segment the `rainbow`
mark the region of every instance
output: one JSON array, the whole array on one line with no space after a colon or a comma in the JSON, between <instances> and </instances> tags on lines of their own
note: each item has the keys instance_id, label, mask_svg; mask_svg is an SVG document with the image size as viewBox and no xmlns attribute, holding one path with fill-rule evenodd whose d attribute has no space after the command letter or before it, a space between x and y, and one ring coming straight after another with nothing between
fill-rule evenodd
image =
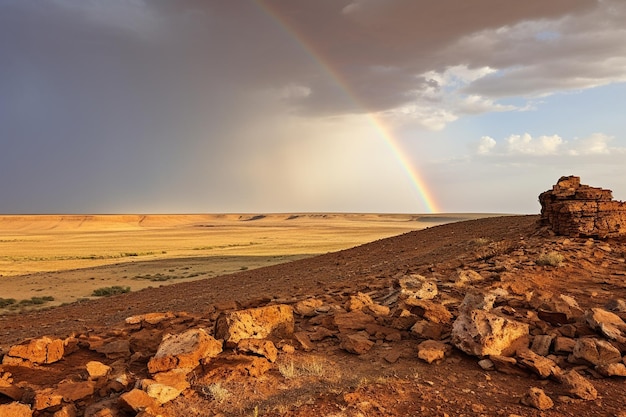
<instances>
[{"instance_id":1,"label":"rainbow","mask_svg":"<svg viewBox=\"0 0 626 417\"><path fill-rule=\"evenodd\" d=\"M289 36L293 38L329 77L356 105L366 110L366 107L360 100L344 77L334 66L332 62L324 57L315 47L313 43L308 41L299 33L297 29L282 17L279 12L262 0L255 0L254 4L282 28ZM433 196L419 172L412 165L390 130L379 116L367 111L367 118L376 132L381 136L401 165L411 182L417 198L422 202L428 212L433 213L440 212Z\"/></svg>"}]
</instances>

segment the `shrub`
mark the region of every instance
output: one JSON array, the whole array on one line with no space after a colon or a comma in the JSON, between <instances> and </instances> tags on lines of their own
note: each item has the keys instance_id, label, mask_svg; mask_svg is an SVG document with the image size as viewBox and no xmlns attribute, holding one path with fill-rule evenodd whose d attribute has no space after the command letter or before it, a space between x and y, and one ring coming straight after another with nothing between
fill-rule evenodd
<instances>
[{"instance_id":1,"label":"shrub","mask_svg":"<svg viewBox=\"0 0 626 417\"><path fill-rule=\"evenodd\" d=\"M126 293L130 292L130 287L114 286L110 286L112 287L105 287L99 288L95 290L92 292L92 296L102 297L106 296L110 296L120 294Z\"/></svg>"},{"instance_id":2,"label":"shrub","mask_svg":"<svg viewBox=\"0 0 626 417\"><path fill-rule=\"evenodd\" d=\"M537 260L536 259L536 264L542 266L553 266L557 267L563 262L564 258L560 253L552 251L546 254L541 254Z\"/></svg>"},{"instance_id":3,"label":"shrub","mask_svg":"<svg viewBox=\"0 0 626 417\"><path fill-rule=\"evenodd\" d=\"M6 298L0 298L0 308L4 308L14 304L16 303L16 299L10 298L4 299Z\"/></svg>"}]
</instances>

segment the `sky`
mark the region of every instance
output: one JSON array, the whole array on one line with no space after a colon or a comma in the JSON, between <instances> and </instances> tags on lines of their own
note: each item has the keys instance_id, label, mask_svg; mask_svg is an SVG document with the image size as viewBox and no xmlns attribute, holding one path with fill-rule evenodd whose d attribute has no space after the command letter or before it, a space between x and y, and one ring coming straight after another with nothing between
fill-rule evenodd
<instances>
[{"instance_id":1,"label":"sky","mask_svg":"<svg viewBox=\"0 0 626 417\"><path fill-rule=\"evenodd\" d=\"M584 184L612 189L615 199L626 200L626 0L227 0L0 0L0 213L124 213L331 212L428 213L432 212L539 213L537 197L564 175L579 175Z\"/></svg>"}]
</instances>

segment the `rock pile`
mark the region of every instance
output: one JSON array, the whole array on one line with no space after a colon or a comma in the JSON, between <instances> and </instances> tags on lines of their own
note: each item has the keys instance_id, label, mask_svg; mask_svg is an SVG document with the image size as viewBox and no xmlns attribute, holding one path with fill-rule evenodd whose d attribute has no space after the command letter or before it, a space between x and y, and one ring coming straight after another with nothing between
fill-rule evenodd
<instances>
[{"instance_id":1,"label":"rock pile","mask_svg":"<svg viewBox=\"0 0 626 417\"><path fill-rule=\"evenodd\" d=\"M552 407L557 398L596 399L598 392L589 378L626 378L626 311L608 311L625 303L615 299L607 308L597 307L582 310L572 297L539 291L531 293L515 292L515 285L497 280L485 272L463 269L448 277L428 278L416 274L397 277L393 286L372 286L361 292L325 294L298 300L265 301L266 305L254 308L221 311L213 307L203 318L183 313L154 313L127 318L125 328L72 336L64 339L42 338L11 347L3 357L0 375L0 395L14 401L0 406L0 415L68 417L82 415L96 417L131 415L143 416L172 415L167 406L177 398L199 392L236 374L248 378L267 374L281 356L300 352L324 351L334 347L356 355L380 355L391 364L401 357L436 364L448 357L455 348L477 358L476 363L485 370L552 380L562 388L549 392L533 387L519 402L542 410ZM47 384L29 382L23 369L40 372L66 361L65 376L43 379ZM394 346L402 341L415 343L410 357ZM68 363L75 368L74 374L67 373ZM484 284L482 288L471 286L471 282Z\"/></svg>"},{"instance_id":2,"label":"rock pile","mask_svg":"<svg viewBox=\"0 0 626 417\"><path fill-rule=\"evenodd\" d=\"M553 231L559 235L575 237L596 237L603 238L626 234L626 202L612 201L612 191L580 184L580 178L575 176L561 177L553 188L540 194L539 199L541 206L541 221L543 225L550 226Z\"/></svg>"}]
</instances>

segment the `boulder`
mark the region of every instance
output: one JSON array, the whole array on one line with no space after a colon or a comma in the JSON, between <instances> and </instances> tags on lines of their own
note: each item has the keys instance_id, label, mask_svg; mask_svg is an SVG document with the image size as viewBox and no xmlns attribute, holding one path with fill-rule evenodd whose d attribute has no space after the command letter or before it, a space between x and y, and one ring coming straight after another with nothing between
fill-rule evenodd
<instances>
[{"instance_id":1,"label":"boulder","mask_svg":"<svg viewBox=\"0 0 626 417\"><path fill-rule=\"evenodd\" d=\"M596 400L598 393L592 383L580 375L577 371L572 369L557 376L558 381L563 384L568 393L578 398L586 400Z\"/></svg>"},{"instance_id":2,"label":"boulder","mask_svg":"<svg viewBox=\"0 0 626 417\"><path fill-rule=\"evenodd\" d=\"M611 364L606 364L595 366L595 370L602 375L608 377L618 376L621 377L626 377L626 365L623 363L609 363Z\"/></svg>"},{"instance_id":3,"label":"boulder","mask_svg":"<svg viewBox=\"0 0 626 417\"><path fill-rule=\"evenodd\" d=\"M444 359L446 355L450 350L450 346L442 342L434 340L426 340L418 345L417 349L418 351L418 358L430 363Z\"/></svg>"},{"instance_id":4,"label":"boulder","mask_svg":"<svg viewBox=\"0 0 626 417\"><path fill-rule=\"evenodd\" d=\"M550 227L556 234L574 237L597 237L604 238L614 236L620 236L626 234L626 230L623 226L626 222L626 203L612 200L612 191L580 184L580 178L575 176L560 177L557 183L552 189L539 194L539 200L541 204L541 224Z\"/></svg>"},{"instance_id":5,"label":"boulder","mask_svg":"<svg viewBox=\"0 0 626 417\"><path fill-rule=\"evenodd\" d=\"M335 315L333 319L334 323L339 329L342 332L347 332L355 330L361 330L365 329L369 325L375 323L375 319L371 316L359 310L346 313L339 313Z\"/></svg>"},{"instance_id":6,"label":"boulder","mask_svg":"<svg viewBox=\"0 0 626 417\"><path fill-rule=\"evenodd\" d=\"M535 408L539 410L547 410L553 408L554 404L551 398L545 394L545 393L542 389L535 387L531 387L528 393L527 392L521 400L522 404Z\"/></svg>"},{"instance_id":7,"label":"boulder","mask_svg":"<svg viewBox=\"0 0 626 417\"><path fill-rule=\"evenodd\" d=\"M543 356L547 356L549 354L552 343L554 336L550 335L537 335L533 338L531 346L531 350L539 355Z\"/></svg>"},{"instance_id":8,"label":"boulder","mask_svg":"<svg viewBox=\"0 0 626 417\"><path fill-rule=\"evenodd\" d=\"M90 344L90 348L95 351L103 354L109 359L121 359L130 357L130 344L129 340L125 339L119 339L115 338L110 340Z\"/></svg>"},{"instance_id":9,"label":"boulder","mask_svg":"<svg viewBox=\"0 0 626 417\"><path fill-rule=\"evenodd\" d=\"M362 310L366 306L374 304L374 303L370 296L363 293L359 292L355 295L351 295L349 299L345 304L346 311L351 311Z\"/></svg>"},{"instance_id":10,"label":"boulder","mask_svg":"<svg viewBox=\"0 0 626 417\"><path fill-rule=\"evenodd\" d=\"M45 388L35 392L34 400L32 405L33 409L38 411L45 410L49 408L54 407L61 405L63 400L63 396L57 392L52 388Z\"/></svg>"},{"instance_id":11,"label":"boulder","mask_svg":"<svg viewBox=\"0 0 626 417\"><path fill-rule=\"evenodd\" d=\"M187 370L183 369L175 369L165 372L160 372L153 375L153 380L161 384L169 386L175 388L181 392L190 387L190 384L187 378L188 374Z\"/></svg>"},{"instance_id":12,"label":"boulder","mask_svg":"<svg viewBox=\"0 0 626 417\"><path fill-rule=\"evenodd\" d=\"M182 390L176 388L165 384L159 383L153 380L149 379L145 379L139 382L141 387L151 398L153 398L158 404L162 405L171 401L177 398L181 394Z\"/></svg>"},{"instance_id":13,"label":"boulder","mask_svg":"<svg viewBox=\"0 0 626 417\"><path fill-rule=\"evenodd\" d=\"M406 299L405 304L410 308L410 312L431 322L445 324L450 323L453 317L447 308L442 304L427 300L413 299Z\"/></svg>"},{"instance_id":14,"label":"boulder","mask_svg":"<svg viewBox=\"0 0 626 417\"><path fill-rule=\"evenodd\" d=\"M626 323L616 314L600 308L593 308L585 313L585 318L590 327L600 332L610 339L619 341L625 343L626 339L621 332L626 331Z\"/></svg>"},{"instance_id":15,"label":"boulder","mask_svg":"<svg viewBox=\"0 0 626 417\"><path fill-rule=\"evenodd\" d=\"M496 298L496 294L492 292L485 293L478 291L469 291L465 296L459 308L460 313L468 313L473 310L483 310L488 311L492 309Z\"/></svg>"},{"instance_id":16,"label":"boulder","mask_svg":"<svg viewBox=\"0 0 626 417\"><path fill-rule=\"evenodd\" d=\"M278 356L278 351L274 344L270 340L256 339L243 339L238 342L236 351L246 354L252 354L260 356L267 358L271 363L275 362Z\"/></svg>"},{"instance_id":17,"label":"boulder","mask_svg":"<svg viewBox=\"0 0 626 417\"><path fill-rule=\"evenodd\" d=\"M555 362L526 348L521 348L516 352L517 359L519 364L527 368L539 376L544 379L557 374L560 373L560 369Z\"/></svg>"},{"instance_id":18,"label":"boulder","mask_svg":"<svg viewBox=\"0 0 626 417\"><path fill-rule=\"evenodd\" d=\"M399 279L397 283L400 289L399 299L404 300L412 298L427 300L435 298L438 294L438 290L436 282L433 280L429 280L420 275L412 274Z\"/></svg>"},{"instance_id":19,"label":"boulder","mask_svg":"<svg viewBox=\"0 0 626 417\"><path fill-rule=\"evenodd\" d=\"M15 365L25 361L25 364L50 364L58 361L63 358L64 350L64 344L62 339L52 339L48 337L42 337L42 338L31 340L18 345L11 346L7 354L3 359L4 364L10 363Z\"/></svg>"},{"instance_id":20,"label":"boulder","mask_svg":"<svg viewBox=\"0 0 626 417\"><path fill-rule=\"evenodd\" d=\"M31 408L27 405L15 402L8 404L0 404L0 416L13 417L32 417L32 412Z\"/></svg>"},{"instance_id":21,"label":"boulder","mask_svg":"<svg viewBox=\"0 0 626 417\"><path fill-rule=\"evenodd\" d=\"M100 378L105 377L111 372L111 367L104 364L98 361L91 361L86 364L86 368L90 378L92 379L96 379Z\"/></svg>"},{"instance_id":22,"label":"boulder","mask_svg":"<svg viewBox=\"0 0 626 417\"><path fill-rule=\"evenodd\" d=\"M572 358L576 360L582 360L593 365L602 365L620 362L622 359L620 351L608 341L599 339L589 338L581 338L577 340L572 353Z\"/></svg>"},{"instance_id":23,"label":"boulder","mask_svg":"<svg viewBox=\"0 0 626 417\"><path fill-rule=\"evenodd\" d=\"M159 372L167 371L178 368L191 370L200 364L200 359L216 357L222 350L222 343L211 336L203 329L192 329L183 333L175 335L168 334L163 339L156 354L148 363L148 369L151 374Z\"/></svg>"},{"instance_id":24,"label":"boulder","mask_svg":"<svg viewBox=\"0 0 626 417\"><path fill-rule=\"evenodd\" d=\"M289 338L293 335L294 329L294 319L292 307L285 305L273 305L258 308L236 311L221 315L217 320L215 330L216 338L224 340L227 346L234 347L241 339Z\"/></svg>"},{"instance_id":25,"label":"boulder","mask_svg":"<svg viewBox=\"0 0 626 417\"><path fill-rule=\"evenodd\" d=\"M151 397L144 391L140 389L136 388L132 390L123 394L119 398L119 403L122 408L133 412L138 413L147 409L151 409L154 410L158 409L159 405L156 400Z\"/></svg>"},{"instance_id":26,"label":"boulder","mask_svg":"<svg viewBox=\"0 0 626 417\"><path fill-rule=\"evenodd\" d=\"M59 383L56 389L56 393L62 396L64 401L69 402L77 401L90 396L94 394L95 390L95 383L91 381L79 381L77 382L73 381L67 380Z\"/></svg>"},{"instance_id":27,"label":"boulder","mask_svg":"<svg viewBox=\"0 0 626 417\"><path fill-rule=\"evenodd\" d=\"M456 272L455 285L460 287L465 285L483 281L484 277L479 273L473 270L460 270Z\"/></svg>"},{"instance_id":28,"label":"boulder","mask_svg":"<svg viewBox=\"0 0 626 417\"><path fill-rule=\"evenodd\" d=\"M306 300L301 301L295 304L293 308L295 313L302 316L307 317L311 317L317 315L317 309L323 305L323 301L315 298L311 298Z\"/></svg>"},{"instance_id":29,"label":"boulder","mask_svg":"<svg viewBox=\"0 0 626 417\"><path fill-rule=\"evenodd\" d=\"M473 310L466 314L461 314L453 324L452 333L452 343L458 348L468 354L480 357L490 355L510 356L519 348L528 346L529 338L529 328L527 324L508 319L483 310Z\"/></svg>"},{"instance_id":30,"label":"boulder","mask_svg":"<svg viewBox=\"0 0 626 417\"><path fill-rule=\"evenodd\" d=\"M374 344L366 335L355 333L356 334L340 335L341 342L340 346L345 350L351 353L357 354L361 355L366 353L372 348Z\"/></svg>"},{"instance_id":31,"label":"boulder","mask_svg":"<svg viewBox=\"0 0 626 417\"><path fill-rule=\"evenodd\" d=\"M576 340L568 337L563 337L559 336L554 339L554 344L553 349L555 353L559 354L568 353L572 353L576 344Z\"/></svg>"}]
</instances>

